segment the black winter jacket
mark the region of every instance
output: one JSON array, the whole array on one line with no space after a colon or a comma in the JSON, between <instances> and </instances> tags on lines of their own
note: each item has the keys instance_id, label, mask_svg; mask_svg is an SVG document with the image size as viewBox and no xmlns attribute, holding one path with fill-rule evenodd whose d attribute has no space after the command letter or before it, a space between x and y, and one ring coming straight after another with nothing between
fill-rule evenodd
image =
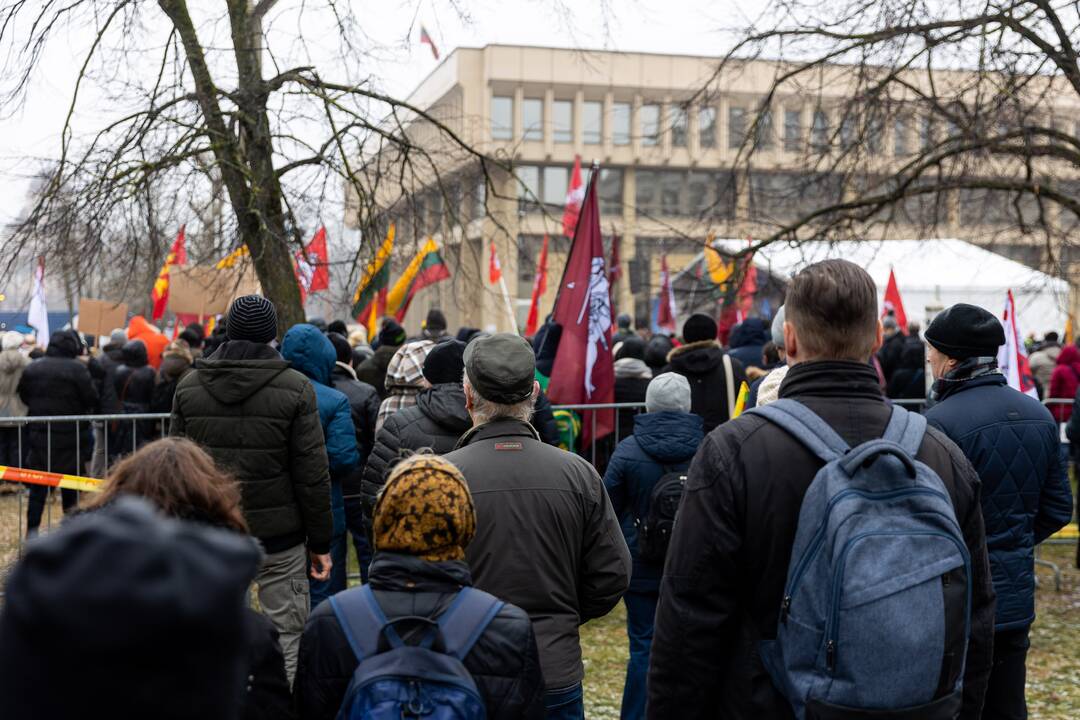
<instances>
[{"instance_id":1,"label":"black winter jacket","mask_svg":"<svg viewBox=\"0 0 1080 720\"><path fill-rule=\"evenodd\" d=\"M671 371L687 377L691 387L691 411L703 418L706 433L729 419L729 404L725 369L723 359L725 353L716 342L711 340L690 343L671 351L668 356L669 365L664 371ZM743 365L732 356L733 391L737 394L746 377Z\"/></svg>"},{"instance_id":2,"label":"black winter jacket","mask_svg":"<svg viewBox=\"0 0 1080 720\"><path fill-rule=\"evenodd\" d=\"M558 446L560 438L557 424L555 420L552 405L546 394L542 390L536 399L532 416L530 422L536 430L542 441L549 445Z\"/></svg>"},{"instance_id":3,"label":"black winter jacket","mask_svg":"<svg viewBox=\"0 0 1080 720\"><path fill-rule=\"evenodd\" d=\"M143 413L149 411L157 376L153 368L149 366L146 346L140 341L136 340L125 343L122 353L122 363L117 367L114 379L114 388L125 413Z\"/></svg>"},{"instance_id":4,"label":"black winter jacket","mask_svg":"<svg viewBox=\"0 0 1080 720\"><path fill-rule=\"evenodd\" d=\"M388 417L377 435L376 443L363 474L363 495L365 514L370 518L374 508L376 498L393 466L408 452L427 448L440 455L452 451L463 434L471 428L473 422L465 408L464 390L459 382L436 385L418 393L416 405L398 411Z\"/></svg>"},{"instance_id":5,"label":"black winter jacket","mask_svg":"<svg viewBox=\"0 0 1080 720\"><path fill-rule=\"evenodd\" d=\"M752 414L739 417L708 435L692 462L662 580L649 670L647 714L651 718L726 718L756 720L793 718L791 708L773 685L761 662L758 646L762 639L774 639L803 496L823 462L778 426ZM947 489L972 559L972 610L961 719L979 719L992 661L994 602L979 497L979 478L959 449L940 431L928 427L917 459L937 471ZM892 410L882 397L875 372L866 364L851 362L818 362L793 365L780 388L780 397L801 401L835 429L850 446L881 436Z\"/></svg>"},{"instance_id":6,"label":"black winter jacket","mask_svg":"<svg viewBox=\"0 0 1080 720\"><path fill-rule=\"evenodd\" d=\"M535 638L529 618L524 611L507 603L500 610L464 660L464 666L470 672L485 703L489 720L539 719L544 717L544 684L540 669ZM296 708L303 720L334 720L358 663L329 603L322 603L312 611L301 639L297 672L294 688ZM369 582L381 608L389 620L404 616L439 617L461 588L472 584L468 566L462 561L431 563L415 557L388 553L377 553L371 566ZM415 626L402 637L408 643L415 642L419 631ZM408 624L398 624L395 629L409 628ZM359 592L358 587L345 592Z\"/></svg>"},{"instance_id":7,"label":"black winter jacket","mask_svg":"<svg viewBox=\"0 0 1080 720\"><path fill-rule=\"evenodd\" d=\"M304 542L313 553L328 553L332 529L329 470L326 447L312 383L300 372L290 369L288 364L271 346L243 341L224 342L210 358L197 361L196 369L186 375L177 387L170 424L170 435L188 437L203 446L221 466L239 480L244 513L252 535L260 540L269 554Z\"/></svg>"},{"instance_id":8,"label":"black winter jacket","mask_svg":"<svg viewBox=\"0 0 1080 720\"><path fill-rule=\"evenodd\" d=\"M472 493L477 515L477 534L465 552L477 587L523 608L533 619L547 688L565 688L583 680L578 627L588 620L604 616L616 605L628 586L632 563L621 529L599 475L583 458L542 443L530 424L503 417L475 427L460 439L459 448L445 457L461 470Z\"/></svg>"},{"instance_id":9,"label":"black winter jacket","mask_svg":"<svg viewBox=\"0 0 1080 720\"><path fill-rule=\"evenodd\" d=\"M1059 440L1059 428L1048 410L1038 401L1009 387L1004 376L997 373L950 385L926 415L928 422L952 439L972 463L982 482L981 501L994 588L997 596L996 627L997 631L1029 626L1035 617L1034 547L1069 522L1072 514L1071 491Z\"/></svg>"},{"instance_id":10,"label":"black winter jacket","mask_svg":"<svg viewBox=\"0 0 1080 720\"><path fill-rule=\"evenodd\" d=\"M365 463L375 443L375 428L380 402L379 394L374 387L357 379L356 373L351 367L337 361L331 375L331 384L334 389L344 394L348 399L353 422L356 432L357 443L361 458L361 464Z\"/></svg>"},{"instance_id":11,"label":"black winter jacket","mask_svg":"<svg viewBox=\"0 0 1080 720\"><path fill-rule=\"evenodd\" d=\"M277 630L266 616L248 608L245 612L245 620L249 641L249 667L246 678L244 699L241 704L242 711L241 720L292 720L295 716L292 707L292 696L285 669L284 660Z\"/></svg>"},{"instance_id":12,"label":"black winter jacket","mask_svg":"<svg viewBox=\"0 0 1080 720\"><path fill-rule=\"evenodd\" d=\"M17 386L17 393L27 408L27 416L85 415L93 413L98 407L99 397L86 363L78 360L79 345L70 333L54 333L44 357L32 361L24 370ZM82 422L77 436L75 423L54 423L49 431L44 424L33 424L28 433L30 448L30 465L36 469L73 474L82 474L79 465L89 459L91 447L87 424Z\"/></svg>"},{"instance_id":13,"label":"black winter jacket","mask_svg":"<svg viewBox=\"0 0 1080 720\"><path fill-rule=\"evenodd\" d=\"M387 371L389 363L400 346L380 345L373 355L362 363L356 369L357 379L372 386L379 395L380 401L386 397L387 393L385 385Z\"/></svg>"}]
</instances>

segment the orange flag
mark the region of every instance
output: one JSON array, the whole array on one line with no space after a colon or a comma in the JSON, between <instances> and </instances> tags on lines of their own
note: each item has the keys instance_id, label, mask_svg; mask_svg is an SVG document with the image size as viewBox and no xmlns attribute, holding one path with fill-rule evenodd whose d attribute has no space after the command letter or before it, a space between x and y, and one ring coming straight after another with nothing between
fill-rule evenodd
<instances>
[{"instance_id":1,"label":"orange flag","mask_svg":"<svg viewBox=\"0 0 1080 720\"><path fill-rule=\"evenodd\" d=\"M170 269L175 265L186 265L185 232L185 226L181 226L180 230L162 267L154 284L151 295L153 304L152 315L152 320L157 321L163 317L167 306L169 294L169 279Z\"/></svg>"}]
</instances>

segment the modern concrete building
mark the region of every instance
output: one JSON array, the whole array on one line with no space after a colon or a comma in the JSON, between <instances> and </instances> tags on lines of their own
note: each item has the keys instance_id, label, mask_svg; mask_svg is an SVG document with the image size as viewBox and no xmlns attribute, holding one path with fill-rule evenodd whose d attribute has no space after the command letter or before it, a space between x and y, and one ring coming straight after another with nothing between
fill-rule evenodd
<instances>
[{"instance_id":1,"label":"modern concrete building","mask_svg":"<svg viewBox=\"0 0 1080 720\"><path fill-rule=\"evenodd\" d=\"M548 289L540 309L551 308L569 242L560 230L563 204L575 155L581 157L584 171L597 161L603 231L620 238L622 279L617 286L617 311L647 316L657 293L659 258L665 252L673 274L685 269L710 234L723 238L761 238L826 202L847 197L865 187L885 188L896 166L949 131L903 110L857 117L839 108L845 103L849 69L837 66L819 74L812 87L789 84L771 98L766 114L758 113L778 71L777 64L755 60L717 74L718 58L491 45L454 50L413 92L408 102L425 110L485 156L511 162L516 176L495 170L485 184L475 157L448 151L441 160L441 184L419 182L398 197L384 188L379 204L397 224L400 250L394 267L403 266L416 241L430 234L440 242L455 279L427 289L414 303L408 323L415 328L428 306L440 305L452 324L506 330L511 324L497 285L488 282L489 246L495 244L520 326L524 324L541 242L545 233L552 239ZM909 199L891 216L868 227L867 234L894 238L949 237L972 240L1044 270L1045 238L1025 238L1009 230L1008 204L990 191L973 190ZM429 124L419 120L410 136L443 147L447 140ZM858 144L858 182L842 174L845 151ZM752 172L746 173L745 152L753 144ZM1023 212L1037 213L1034 201L1022 200Z\"/></svg>"}]
</instances>

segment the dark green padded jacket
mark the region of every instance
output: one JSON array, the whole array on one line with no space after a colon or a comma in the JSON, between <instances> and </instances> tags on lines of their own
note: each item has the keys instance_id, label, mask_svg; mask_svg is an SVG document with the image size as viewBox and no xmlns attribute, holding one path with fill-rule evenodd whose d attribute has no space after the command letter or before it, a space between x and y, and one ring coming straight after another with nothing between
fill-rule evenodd
<instances>
[{"instance_id":1,"label":"dark green padded jacket","mask_svg":"<svg viewBox=\"0 0 1080 720\"><path fill-rule=\"evenodd\" d=\"M239 481L244 514L252 535L261 541L267 553L278 552L305 542L312 553L328 553L332 530L328 460L313 387L304 375L290 368L288 363L270 346L242 341L228 341L209 358L200 361L177 385L170 425L170 435L188 437L209 451L216 463Z\"/></svg>"}]
</instances>

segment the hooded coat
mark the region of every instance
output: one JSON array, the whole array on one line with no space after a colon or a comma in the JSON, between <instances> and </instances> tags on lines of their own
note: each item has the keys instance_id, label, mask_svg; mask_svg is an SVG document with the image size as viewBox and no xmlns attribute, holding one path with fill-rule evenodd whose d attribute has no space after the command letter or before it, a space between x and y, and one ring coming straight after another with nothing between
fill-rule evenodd
<instances>
[{"instance_id":1,"label":"hooded coat","mask_svg":"<svg viewBox=\"0 0 1080 720\"><path fill-rule=\"evenodd\" d=\"M541 720L544 716L544 686L537 655L537 644L529 618L523 610L510 604L504 604L462 662L475 681L490 720ZM322 603L313 609L302 636L294 691L297 711L304 720L334 720L343 701L347 687L357 666L357 661L330 603ZM464 561L431 562L403 554L377 553L371 567L369 582L380 607L389 620L407 616L436 617L447 608L461 588L472 585L469 567ZM400 624L404 639L407 643L418 642L416 625Z\"/></svg>"},{"instance_id":2,"label":"hooded coat","mask_svg":"<svg viewBox=\"0 0 1080 720\"><path fill-rule=\"evenodd\" d=\"M332 530L329 474L326 447L313 384L268 345L239 340L222 343L211 357L199 360L194 371L187 374L177 387L170 424L170 434L191 438L209 452L217 464L239 481L244 513L252 535L260 540L268 553L279 552L305 542L312 553L328 553Z\"/></svg>"},{"instance_id":3,"label":"hooded coat","mask_svg":"<svg viewBox=\"0 0 1080 720\"><path fill-rule=\"evenodd\" d=\"M167 337L154 329L142 315L136 315L130 320L127 335L128 341L141 340L146 347L148 363L155 371L160 367L163 352L169 341Z\"/></svg>"},{"instance_id":4,"label":"hooded coat","mask_svg":"<svg viewBox=\"0 0 1080 720\"><path fill-rule=\"evenodd\" d=\"M72 331L59 331L53 334L44 356L30 363L23 372L17 387L18 396L27 407L27 416L85 415L95 412L99 398L87 365L77 359L80 351L79 341ZM29 431L30 451L29 466L39 469L78 475L81 462L89 458L91 441L81 435L88 429L86 423L81 424L78 434L74 423L54 423L50 430L43 424L32 425Z\"/></svg>"},{"instance_id":5,"label":"hooded coat","mask_svg":"<svg viewBox=\"0 0 1080 720\"><path fill-rule=\"evenodd\" d=\"M380 401L379 395L374 387L358 380L354 369L338 360L331 375L332 386L347 397L350 406L360 457L361 464L365 463L374 445L375 437L375 428Z\"/></svg>"},{"instance_id":6,"label":"hooded coat","mask_svg":"<svg viewBox=\"0 0 1080 720\"><path fill-rule=\"evenodd\" d=\"M723 359L725 353L715 340L707 340L684 345L671 351L668 356L669 367L664 371L670 370L686 377L691 385L691 412L703 417L705 434L729 419L729 402L725 369ZM732 388L736 394L746 377L742 364L734 356L731 360L732 370Z\"/></svg>"},{"instance_id":7,"label":"hooded coat","mask_svg":"<svg viewBox=\"0 0 1080 720\"><path fill-rule=\"evenodd\" d=\"M378 495L389 472L405 452L427 448L436 454L442 455L453 450L461 436L472 427L472 420L465 407L465 396L461 383L447 383L436 385L418 393L416 405L397 412L388 418L378 433L375 445L364 470L362 483L365 514L370 518Z\"/></svg>"},{"instance_id":8,"label":"hooded coat","mask_svg":"<svg viewBox=\"0 0 1080 720\"><path fill-rule=\"evenodd\" d=\"M1062 348L1056 360L1056 366L1052 373L1047 398L1053 398L1074 399L1080 385L1080 350L1073 344ZM1059 422L1068 422L1072 412L1072 405L1063 403L1050 406L1051 412L1055 420Z\"/></svg>"},{"instance_id":9,"label":"hooded coat","mask_svg":"<svg viewBox=\"0 0 1080 720\"><path fill-rule=\"evenodd\" d=\"M156 381L154 369L149 366L146 348L142 340L131 340L123 346L120 364L113 373L113 385L121 412L125 414L150 413ZM132 452L154 438L155 422L147 420L134 421L119 421L109 424L109 454L111 458Z\"/></svg>"},{"instance_id":10,"label":"hooded coat","mask_svg":"<svg viewBox=\"0 0 1080 720\"><path fill-rule=\"evenodd\" d=\"M164 352L158 379L151 402L151 411L156 412L167 412L171 411L176 388L179 382L192 368L194 359L191 351L182 349L172 346Z\"/></svg>"},{"instance_id":11,"label":"hooded coat","mask_svg":"<svg viewBox=\"0 0 1080 720\"><path fill-rule=\"evenodd\" d=\"M654 593L658 592L663 569L660 565L642 560L639 554L635 521L646 517L650 507L651 494L656 483L667 473L686 471L704 436L702 418L691 413L664 411L638 415L633 422L633 434L620 442L608 464L604 480L614 510L619 517L625 539L634 563L629 590L633 592Z\"/></svg>"},{"instance_id":12,"label":"hooded coat","mask_svg":"<svg viewBox=\"0 0 1080 720\"><path fill-rule=\"evenodd\" d=\"M763 365L763 353L764 345L770 341L771 335L768 327L762 319L756 317L747 319L734 328L729 339L729 348L728 353L733 359L737 359L745 368L756 367L760 369Z\"/></svg>"},{"instance_id":13,"label":"hooded coat","mask_svg":"<svg viewBox=\"0 0 1080 720\"><path fill-rule=\"evenodd\" d=\"M19 397L17 391L18 386L25 368L31 363L30 359L17 349L11 349L0 352L0 417L21 417L27 415L27 407Z\"/></svg>"}]
</instances>

